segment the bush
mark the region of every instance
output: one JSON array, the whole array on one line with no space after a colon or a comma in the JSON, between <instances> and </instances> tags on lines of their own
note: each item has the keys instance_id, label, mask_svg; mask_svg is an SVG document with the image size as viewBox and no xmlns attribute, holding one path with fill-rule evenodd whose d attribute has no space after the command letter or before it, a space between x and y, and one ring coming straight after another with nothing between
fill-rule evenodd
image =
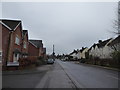
<instances>
[{"instance_id":1,"label":"bush","mask_svg":"<svg viewBox=\"0 0 120 90\"><path fill-rule=\"evenodd\" d=\"M111 53L112 58L115 60L119 60L120 58L120 51L113 51L115 52Z\"/></svg>"},{"instance_id":2,"label":"bush","mask_svg":"<svg viewBox=\"0 0 120 90\"><path fill-rule=\"evenodd\" d=\"M36 66L44 65L47 64L47 60L44 59L44 57L40 57L42 56L38 57L36 62Z\"/></svg>"},{"instance_id":3,"label":"bush","mask_svg":"<svg viewBox=\"0 0 120 90\"><path fill-rule=\"evenodd\" d=\"M36 63L37 59L38 58L33 56L29 56L25 58L20 58L19 61L20 66L25 67Z\"/></svg>"},{"instance_id":4,"label":"bush","mask_svg":"<svg viewBox=\"0 0 120 90\"><path fill-rule=\"evenodd\" d=\"M40 60L37 60L35 65L38 66L42 65L42 64Z\"/></svg>"},{"instance_id":5,"label":"bush","mask_svg":"<svg viewBox=\"0 0 120 90\"><path fill-rule=\"evenodd\" d=\"M111 53L111 57L113 58L109 59L111 58L106 59L108 58L104 59L101 59L97 57L93 57L90 55L88 60L85 60L85 63L90 64L98 65L103 66L111 67L116 68L120 68L120 51L113 51L115 52ZM82 61L81 59L81 62L84 62L84 60Z\"/></svg>"},{"instance_id":6,"label":"bush","mask_svg":"<svg viewBox=\"0 0 120 90\"><path fill-rule=\"evenodd\" d=\"M86 61L86 59L80 59L80 63L85 63Z\"/></svg>"},{"instance_id":7,"label":"bush","mask_svg":"<svg viewBox=\"0 0 120 90\"><path fill-rule=\"evenodd\" d=\"M120 51L113 51L115 52L111 53L112 59L113 59L110 63L111 66L118 67L120 68Z\"/></svg>"},{"instance_id":8,"label":"bush","mask_svg":"<svg viewBox=\"0 0 120 90\"><path fill-rule=\"evenodd\" d=\"M89 52L85 52L86 59L87 59L91 58L91 55L89 55Z\"/></svg>"}]
</instances>

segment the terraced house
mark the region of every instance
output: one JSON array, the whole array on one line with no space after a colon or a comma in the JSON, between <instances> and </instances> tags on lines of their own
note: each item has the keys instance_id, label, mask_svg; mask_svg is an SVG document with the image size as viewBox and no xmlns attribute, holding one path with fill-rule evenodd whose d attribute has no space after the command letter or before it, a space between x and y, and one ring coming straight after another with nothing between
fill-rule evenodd
<instances>
[{"instance_id":1,"label":"terraced house","mask_svg":"<svg viewBox=\"0 0 120 90\"><path fill-rule=\"evenodd\" d=\"M111 40L111 42L107 44L109 52L111 51L112 52L116 51L120 51L120 35L118 35L115 39Z\"/></svg>"},{"instance_id":2,"label":"terraced house","mask_svg":"<svg viewBox=\"0 0 120 90\"><path fill-rule=\"evenodd\" d=\"M21 48L22 42L22 24L20 20L8 20L2 19L1 21L0 19L0 23L2 27L1 32L2 30L2 63L3 67L5 67L9 65L11 64L9 63L17 63L15 64L19 65L18 61L22 54L21 55L22 51L22 46Z\"/></svg>"},{"instance_id":3,"label":"terraced house","mask_svg":"<svg viewBox=\"0 0 120 90\"><path fill-rule=\"evenodd\" d=\"M13 67L15 66L19 67L19 66L24 64L20 64L20 61L25 62L24 60L27 59L27 60L31 59L31 56L37 56L36 59L38 56L42 56L45 57L46 53L46 48L43 47L43 45L42 40L29 40L28 37L28 30L23 30L22 28L22 24L21 20L13 20L1 19L0 22L0 42L1 40L0 47L0 63L2 63L3 71L4 69L6 70L9 66Z\"/></svg>"},{"instance_id":4,"label":"terraced house","mask_svg":"<svg viewBox=\"0 0 120 90\"><path fill-rule=\"evenodd\" d=\"M29 51L29 56L43 56L44 52L44 50L42 40L29 40L29 47L28 51L29 49L28 53Z\"/></svg>"},{"instance_id":5,"label":"terraced house","mask_svg":"<svg viewBox=\"0 0 120 90\"><path fill-rule=\"evenodd\" d=\"M112 59L111 54L115 51L119 50L120 46L120 36L115 37L117 38L111 38L103 41L99 40L100 41L96 44L95 44L92 46L91 47L89 50L89 55L91 55L93 57L97 57L101 59Z\"/></svg>"}]
</instances>

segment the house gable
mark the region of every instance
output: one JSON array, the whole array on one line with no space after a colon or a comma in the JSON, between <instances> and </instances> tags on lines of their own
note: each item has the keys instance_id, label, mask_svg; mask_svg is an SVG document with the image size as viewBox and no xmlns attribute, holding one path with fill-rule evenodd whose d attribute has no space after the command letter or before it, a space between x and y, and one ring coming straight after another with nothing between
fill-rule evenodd
<instances>
[{"instance_id":1,"label":"house gable","mask_svg":"<svg viewBox=\"0 0 120 90\"><path fill-rule=\"evenodd\" d=\"M21 22L20 20L10 20L4 19L0 19L0 22L10 30L14 30L18 27Z\"/></svg>"},{"instance_id":2,"label":"house gable","mask_svg":"<svg viewBox=\"0 0 120 90\"><path fill-rule=\"evenodd\" d=\"M30 42L36 46L38 47L36 48L43 48L43 45L42 40L29 40Z\"/></svg>"}]
</instances>

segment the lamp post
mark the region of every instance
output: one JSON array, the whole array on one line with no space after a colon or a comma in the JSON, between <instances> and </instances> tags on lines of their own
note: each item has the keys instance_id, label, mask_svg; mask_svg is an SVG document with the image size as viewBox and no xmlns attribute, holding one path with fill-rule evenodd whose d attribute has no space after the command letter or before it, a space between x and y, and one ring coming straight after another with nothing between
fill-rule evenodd
<instances>
[{"instance_id":1,"label":"lamp post","mask_svg":"<svg viewBox=\"0 0 120 90\"><path fill-rule=\"evenodd\" d=\"M53 59L55 59L55 55L54 48L54 43L53 45Z\"/></svg>"}]
</instances>

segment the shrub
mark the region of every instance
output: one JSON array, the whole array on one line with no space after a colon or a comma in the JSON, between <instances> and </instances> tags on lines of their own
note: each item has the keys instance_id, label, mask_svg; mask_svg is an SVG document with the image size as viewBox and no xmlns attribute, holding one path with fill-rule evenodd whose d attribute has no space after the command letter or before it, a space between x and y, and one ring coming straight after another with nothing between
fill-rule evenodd
<instances>
[{"instance_id":1,"label":"shrub","mask_svg":"<svg viewBox=\"0 0 120 90\"><path fill-rule=\"evenodd\" d=\"M20 58L19 61L20 66L24 67L28 66L32 64L35 64L37 60L37 57L31 56L29 56L25 58Z\"/></svg>"},{"instance_id":2,"label":"shrub","mask_svg":"<svg viewBox=\"0 0 120 90\"><path fill-rule=\"evenodd\" d=\"M85 52L86 59L92 58L90 56L92 55L89 55L89 52Z\"/></svg>"},{"instance_id":3,"label":"shrub","mask_svg":"<svg viewBox=\"0 0 120 90\"><path fill-rule=\"evenodd\" d=\"M40 56L37 58L36 65L36 66L45 65L47 62L47 60L43 59L45 58Z\"/></svg>"},{"instance_id":4,"label":"shrub","mask_svg":"<svg viewBox=\"0 0 120 90\"><path fill-rule=\"evenodd\" d=\"M35 64L38 58L37 56L29 56L28 59L31 64Z\"/></svg>"},{"instance_id":5,"label":"shrub","mask_svg":"<svg viewBox=\"0 0 120 90\"><path fill-rule=\"evenodd\" d=\"M80 63L85 63L86 61L86 59L80 59Z\"/></svg>"},{"instance_id":6,"label":"shrub","mask_svg":"<svg viewBox=\"0 0 120 90\"><path fill-rule=\"evenodd\" d=\"M115 52L111 53L112 58L115 60L119 60L120 58L120 51L113 51Z\"/></svg>"},{"instance_id":7,"label":"shrub","mask_svg":"<svg viewBox=\"0 0 120 90\"><path fill-rule=\"evenodd\" d=\"M110 62L112 66L119 67L120 68L119 64L120 66L120 51L115 51L112 53L111 54L113 61Z\"/></svg>"}]
</instances>

